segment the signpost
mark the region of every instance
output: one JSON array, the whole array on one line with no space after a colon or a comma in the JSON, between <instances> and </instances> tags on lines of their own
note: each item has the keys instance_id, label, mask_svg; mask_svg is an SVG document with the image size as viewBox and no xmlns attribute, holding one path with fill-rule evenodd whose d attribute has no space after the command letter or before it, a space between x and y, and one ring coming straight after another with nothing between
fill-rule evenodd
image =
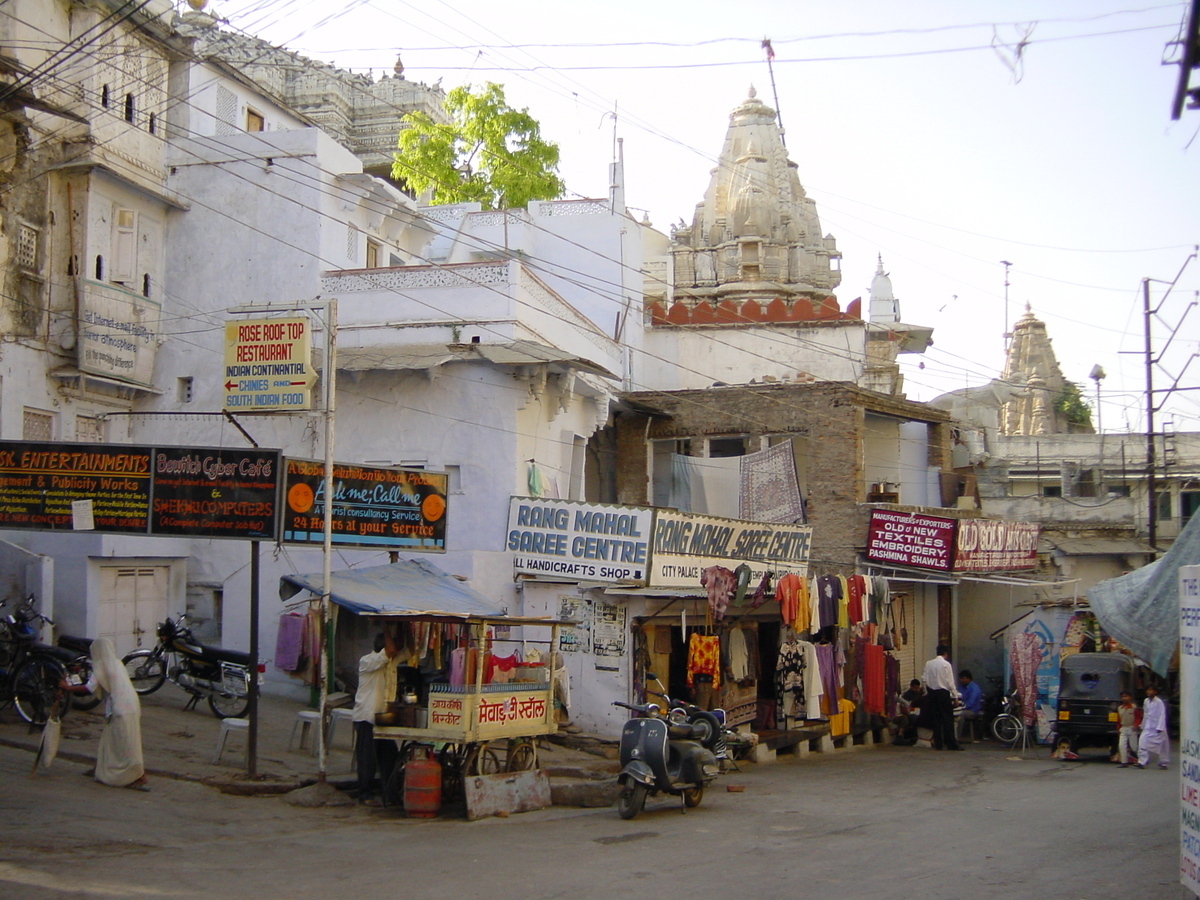
<instances>
[{"instance_id":1,"label":"signpost","mask_svg":"<svg viewBox=\"0 0 1200 900\"><path fill-rule=\"evenodd\" d=\"M224 409L232 411L308 410L311 405L311 388L317 377L311 362L311 324L306 317L249 319L227 322L225 328L225 353L223 373Z\"/></svg>"}]
</instances>

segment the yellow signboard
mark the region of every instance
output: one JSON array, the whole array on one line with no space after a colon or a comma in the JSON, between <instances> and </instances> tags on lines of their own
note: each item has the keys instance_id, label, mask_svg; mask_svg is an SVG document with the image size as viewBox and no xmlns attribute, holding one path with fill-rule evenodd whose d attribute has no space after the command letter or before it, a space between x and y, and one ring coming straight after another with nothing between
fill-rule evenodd
<instances>
[{"instance_id":1,"label":"yellow signboard","mask_svg":"<svg viewBox=\"0 0 1200 900\"><path fill-rule=\"evenodd\" d=\"M317 377L311 362L311 324L307 318L268 318L242 320L227 322L225 327L224 390L224 408L231 411L305 410L311 407L311 388Z\"/></svg>"}]
</instances>

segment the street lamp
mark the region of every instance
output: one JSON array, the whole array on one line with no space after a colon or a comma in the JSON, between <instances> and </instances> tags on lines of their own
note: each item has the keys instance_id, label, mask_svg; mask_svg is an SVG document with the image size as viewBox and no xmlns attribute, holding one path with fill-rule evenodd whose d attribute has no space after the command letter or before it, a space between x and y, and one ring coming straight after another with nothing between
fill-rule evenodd
<instances>
[{"instance_id":1,"label":"street lamp","mask_svg":"<svg viewBox=\"0 0 1200 900\"><path fill-rule=\"evenodd\" d=\"M1100 400L1100 383L1106 376L1104 369L1098 364L1092 368L1089 377L1095 382L1096 392L1096 409L1097 425L1096 429L1098 433L1102 433L1102 424Z\"/></svg>"}]
</instances>

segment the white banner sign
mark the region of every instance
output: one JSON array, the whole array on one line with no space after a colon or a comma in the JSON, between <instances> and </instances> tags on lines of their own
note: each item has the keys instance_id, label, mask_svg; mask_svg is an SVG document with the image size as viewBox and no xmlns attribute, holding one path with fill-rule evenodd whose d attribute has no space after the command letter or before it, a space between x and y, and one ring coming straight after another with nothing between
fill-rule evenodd
<instances>
[{"instance_id":1,"label":"white banner sign","mask_svg":"<svg viewBox=\"0 0 1200 900\"><path fill-rule=\"evenodd\" d=\"M702 570L716 564L733 570L744 563L750 567L752 587L766 572L806 575L811 543L812 527L804 525L785 525L701 516L659 510L656 515L652 547L650 587L699 587Z\"/></svg>"},{"instance_id":2,"label":"white banner sign","mask_svg":"<svg viewBox=\"0 0 1200 900\"><path fill-rule=\"evenodd\" d=\"M644 508L621 507L556 500L513 497L511 501L506 547L513 554L514 570L519 573L561 577L567 579L644 585L647 577L648 545L652 521L652 511Z\"/></svg>"},{"instance_id":3,"label":"white banner sign","mask_svg":"<svg viewBox=\"0 0 1200 900\"><path fill-rule=\"evenodd\" d=\"M82 371L140 385L151 385L159 337L161 310L158 303L119 286L85 280L81 286L78 352L78 366Z\"/></svg>"}]
</instances>

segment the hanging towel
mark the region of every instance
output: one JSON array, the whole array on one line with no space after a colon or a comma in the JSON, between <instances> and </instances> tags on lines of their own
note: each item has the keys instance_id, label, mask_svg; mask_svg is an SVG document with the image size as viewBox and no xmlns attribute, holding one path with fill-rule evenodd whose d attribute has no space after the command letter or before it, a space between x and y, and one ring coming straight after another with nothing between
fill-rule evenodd
<instances>
[{"instance_id":1,"label":"hanging towel","mask_svg":"<svg viewBox=\"0 0 1200 900\"><path fill-rule=\"evenodd\" d=\"M280 615L275 653L275 666L282 670L292 672L302 669L305 643L306 616L294 613Z\"/></svg>"}]
</instances>

